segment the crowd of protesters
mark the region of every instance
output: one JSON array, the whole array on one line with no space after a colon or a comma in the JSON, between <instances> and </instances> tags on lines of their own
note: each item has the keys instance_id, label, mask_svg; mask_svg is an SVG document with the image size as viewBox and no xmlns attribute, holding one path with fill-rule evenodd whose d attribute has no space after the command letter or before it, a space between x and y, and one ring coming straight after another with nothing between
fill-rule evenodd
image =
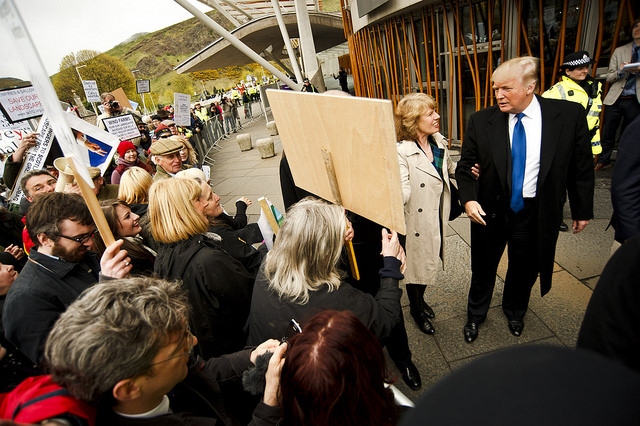
<instances>
[{"instance_id":1,"label":"crowd of protesters","mask_svg":"<svg viewBox=\"0 0 640 426\"><path fill-rule=\"evenodd\" d=\"M481 268L490 269L487 280L495 280L495 267L479 260L491 254L496 266L508 240L513 274L524 271L513 246L524 238L511 228L520 224L529 231L527 244L537 247L537 208L551 190L541 185L533 197L504 195L497 176L513 167L489 154L481 128L499 115L506 130L509 115L516 117L503 136L516 139L529 113L538 121L524 126L524 138L537 135L531 128L551 121L541 111L553 110L566 117L564 133L572 131L556 157L559 188L553 209L561 209L568 184L571 201L590 194L572 227L578 233L592 217L594 136L588 132L586 113L577 105L535 96L537 61L530 57L503 62L492 77L499 105L472 115L470 135L456 169L441 135L436 100L425 94L408 95L396 108L399 164L408 230L407 239L376 225L365 231L364 219L320 199L298 196L289 208L269 253L258 226L247 222L248 197L237 200L235 216L225 211L190 141L208 119L220 120L228 134L239 130L238 106L250 104L254 93L231 90L231 97L191 109L191 126L176 126L170 107L146 118L122 108L110 93L103 94L104 118L131 112L142 134L138 139L121 141L108 172L87 168L106 223L116 241L106 245L64 158L54 158L49 169L29 171L18 182L25 196L21 215L4 208L0 211L4 252L0 254L0 391L0 415L22 423L54 422L67 425L220 424L289 425L396 425L404 415L407 425L429 421L426 405L444 423L458 391L470 393L487 374L487 362L473 364L429 392L421 409L413 410L394 400L382 346L406 346L407 364L396 363L406 384L415 391L421 387L420 375L410 358L400 300L403 286L409 292L410 312L423 334L433 334L433 310L424 299L425 290L444 263L444 228L458 196L452 178L458 177L461 204L472 221L472 280L464 339L473 344L486 313L474 304L479 295ZM598 319L627 311L610 308L621 299L599 286L577 343L638 369L637 326L612 330L605 337ZM352 285L343 270L343 246L363 232L375 252L363 263L366 292ZM629 289L637 268L638 240L630 238L601 277L612 281L619 269L625 272L617 283L620 292L637 301L637 290ZM583 355L557 353L554 358L598 367L621 379L620 388L635 388L636 372ZM15 186L20 166L39 135L28 134L5 167L5 184ZM620 396L614 389L620 419L638 412L638 393ZM592 63L584 51L565 60L563 72ZM512 335L521 336L524 318L505 310ZM474 417L472 396L465 397L453 418ZM501 388L509 389L514 373L494 375ZM561 219L542 230L557 239ZM485 285L490 294L481 301L488 309L493 285ZM576 192L569 183L574 177L584 190ZM530 262L536 276L545 270L536 262ZM430 220L423 211L424 205L436 213ZM524 288L525 298L525 312L531 287ZM498 224L495 212L509 218ZM538 153L537 162L548 161ZM534 377L540 370L527 370Z\"/></svg>"}]
</instances>

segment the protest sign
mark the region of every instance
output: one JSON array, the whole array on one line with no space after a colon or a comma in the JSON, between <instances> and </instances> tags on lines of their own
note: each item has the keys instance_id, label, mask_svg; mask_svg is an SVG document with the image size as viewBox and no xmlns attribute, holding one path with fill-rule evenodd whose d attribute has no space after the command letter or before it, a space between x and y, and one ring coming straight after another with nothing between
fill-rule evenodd
<instances>
[{"instance_id":1,"label":"protest sign","mask_svg":"<svg viewBox=\"0 0 640 426\"><path fill-rule=\"evenodd\" d=\"M0 129L0 155L8 155L12 154L17 150L19 145L23 139L29 132L25 132L21 130L4 129Z\"/></svg>"},{"instance_id":2,"label":"protest sign","mask_svg":"<svg viewBox=\"0 0 640 426\"><path fill-rule=\"evenodd\" d=\"M44 113L44 109L40 99L33 86L28 86L20 88L4 90L0 91L0 106L6 118L12 123L40 116Z\"/></svg>"},{"instance_id":3,"label":"protest sign","mask_svg":"<svg viewBox=\"0 0 640 426\"><path fill-rule=\"evenodd\" d=\"M117 136L109 133L79 118L74 114L67 113L66 116L67 121L76 139L76 143L80 146L81 158L82 164L77 163L79 159L76 159L76 166L97 167L101 169L101 175L103 175L108 167L118 147L120 140Z\"/></svg>"},{"instance_id":4,"label":"protest sign","mask_svg":"<svg viewBox=\"0 0 640 426\"><path fill-rule=\"evenodd\" d=\"M86 98L88 102L101 102L100 96L97 84L97 82L93 80L82 80L83 87L85 92Z\"/></svg>"},{"instance_id":5,"label":"protest sign","mask_svg":"<svg viewBox=\"0 0 640 426\"><path fill-rule=\"evenodd\" d=\"M120 104L124 107L132 108L133 109L131 104L123 89L119 88L115 90L111 92L110 92Z\"/></svg>"},{"instance_id":6,"label":"protest sign","mask_svg":"<svg viewBox=\"0 0 640 426\"><path fill-rule=\"evenodd\" d=\"M150 80L137 80L136 83L137 94L149 93L150 91Z\"/></svg>"},{"instance_id":7,"label":"protest sign","mask_svg":"<svg viewBox=\"0 0 640 426\"><path fill-rule=\"evenodd\" d=\"M310 94L290 91L268 90L267 95L278 130L296 185L325 199L342 205L347 209L401 234L405 234L404 206L401 188L392 103L388 100L358 98L354 97ZM333 170L329 173L327 158L331 161Z\"/></svg>"},{"instance_id":8,"label":"protest sign","mask_svg":"<svg viewBox=\"0 0 640 426\"><path fill-rule=\"evenodd\" d=\"M190 109L190 95L186 94L178 93L174 93L174 121L176 125L183 126L188 126L191 124Z\"/></svg>"},{"instance_id":9,"label":"protest sign","mask_svg":"<svg viewBox=\"0 0 640 426\"><path fill-rule=\"evenodd\" d=\"M125 114L120 116L105 118L102 119L106 129L109 133L116 136L122 140L129 140L133 138L140 137L140 133L138 129L132 114Z\"/></svg>"},{"instance_id":10,"label":"protest sign","mask_svg":"<svg viewBox=\"0 0 640 426\"><path fill-rule=\"evenodd\" d=\"M54 139L54 135L49 118L43 115L37 130L38 134L36 146L30 149L19 174L16 180L19 183L23 175L32 170L42 169ZM13 204L19 204L24 194L19 184L16 184L9 201Z\"/></svg>"}]
</instances>

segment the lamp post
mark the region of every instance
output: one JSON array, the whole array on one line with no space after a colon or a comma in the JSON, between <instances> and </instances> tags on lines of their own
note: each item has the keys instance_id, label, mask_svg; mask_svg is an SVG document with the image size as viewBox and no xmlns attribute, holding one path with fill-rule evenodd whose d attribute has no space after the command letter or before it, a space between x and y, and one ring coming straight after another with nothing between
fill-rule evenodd
<instances>
[{"instance_id":1,"label":"lamp post","mask_svg":"<svg viewBox=\"0 0 640 426\"><path fill-rule=\"evenodd\" d=\"M79 68L82 68L87 66L85 63L84 65L76 66L75 68L80 80L82 86L82 84L83 80L79 72ZM99 115L97 111L97 110L96 106L94 102L91 102L91 104L96 115L96 117Z\"/></svg>"}]
</instances>

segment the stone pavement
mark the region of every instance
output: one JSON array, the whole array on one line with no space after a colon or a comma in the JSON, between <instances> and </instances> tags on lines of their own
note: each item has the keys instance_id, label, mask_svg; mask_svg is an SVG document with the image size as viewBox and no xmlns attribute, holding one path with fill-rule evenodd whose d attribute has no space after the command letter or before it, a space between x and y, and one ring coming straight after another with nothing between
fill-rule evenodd
<instances>
[{"instance_id":1,"label":"stone pavement","mask_svg":"<svg viewBox=\"0 0 640 426\"><path fill-rule=\"evenodd\" d=\"M558 240L552 290L542 299L537 283L533 290L522 336L517 339L508 332L507 321L500 306L506 267L506 252L499 269L492 305L486 321L481 325L478 339L472 344L466 344L461 333L466 320L466 301L470 280L469 220L463 216L450 223L446 236L446 270L439 273L438 284L427 288L426 299L436 312L434 323L437 332L432 336L421 334L409 314L408 299L403 294L402 303L413 360L422 374L423 388L415 393L405 386L401 379L395 385L414 401L427 389L459 366L488 353L514 345L533 344L549 344L574 348L585 309L602 270L609 257L613 239L613 229L606 230L611 214L611 205L609 196L612 168L596 174L595 217L583 232L575 235L561 232ZM249 221L254 223L260 215L257 200L260 196L267 196L280 211L284 212L279 183L278 167L282 152L279 136L274 136L276 156L262 160L254 144L257 139L268 136L264 115L249 123L244 123L239 133L251 133L254 149L241 152L234 138L220 142L221 150L210 155L216 161L212 167L212 186L232 215L236 201L240 196L246 196L254 202L248 209ZM566 222L570 225L568 205L564 207Z\"/></svg>"}]
</instances>

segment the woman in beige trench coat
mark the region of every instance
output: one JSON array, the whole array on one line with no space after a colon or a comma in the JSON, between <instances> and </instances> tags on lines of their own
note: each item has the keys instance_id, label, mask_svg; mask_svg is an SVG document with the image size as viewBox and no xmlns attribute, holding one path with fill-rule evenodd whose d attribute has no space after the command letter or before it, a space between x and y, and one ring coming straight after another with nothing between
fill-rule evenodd
<instances>
[{"instance_id":1,"label":"woman in beige trench coat","mask_svg":"<svg viewBox=\"0 0 640 426\"><path fill-rule=\"evenodd\" d=\"M398 151L406 224L406 244L407 268L404 281L410 303L410 312L421 331L427 334L433 334L435 330L430 320L436 316L434 312L424 299L426 286L435 282L437 272L444 261L444 231L448 221L450 208L450 177L454 176L455 164L450 158L445 139L439 132L439 118L436 101L430 96L422 93L406 95L398 104L395 115L398 140Z\"/></svg>"}]
</instances>

